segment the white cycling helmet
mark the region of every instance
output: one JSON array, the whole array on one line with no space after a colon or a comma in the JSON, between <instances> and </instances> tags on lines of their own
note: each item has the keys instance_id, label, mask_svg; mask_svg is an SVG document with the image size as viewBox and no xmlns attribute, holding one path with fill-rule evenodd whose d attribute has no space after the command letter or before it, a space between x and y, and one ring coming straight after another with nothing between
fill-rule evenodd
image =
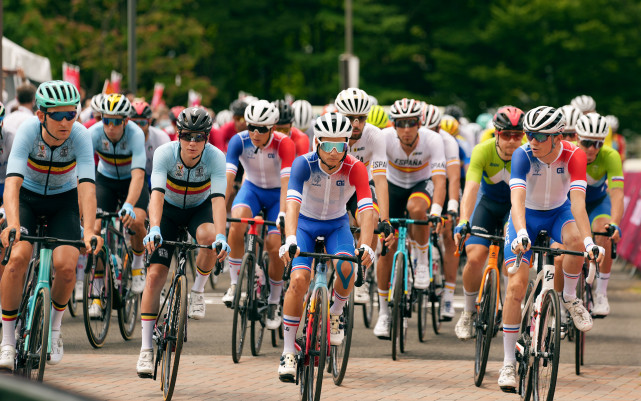
<instances>
[{"instance_id":1,"label":"white cycling helmet","mask_svg":"<svg viewBox=\"0 0 641 401\"><path fill-rule=\"evenodd\" d=\"M395 101L393 105L390 108L390 115L394 120L398 119L415 117L420 119L422 110L420 102L414 99L403 98L403 99Z\"/></svg>"},{"instance_id":2,"label":"white cycling helmet","mask_svg":"<svg viewBox=\"0 0 641 401\"><path fill-rule=\"evenodd\" d=\"M565 119L561 110L562 109L557 109L547 106L540 106L528 111L525 116L524 125L524 131L556 135L562 132L565 125Z\"/></svg>"},{"instance_id":3,"label":"white cycling helmet","mask_svg":"<svg viewBox=\"0 0 641 401\"><path fill-rule=\"evenodd\" d=\"M294 115L293 122L293 126L303 131L307 130L310 126L313 119L313 114L312 105L308 101L303 99L300 99L293 102L292 107Z\"/></svg>"},{"instance_id":4,"label":"white cycling helmet","mask_svg":"<svg viewBox=\"0 0 641 401\"><path fill-rule=\"evenodd\" d=\"M566 133L573 133L577 131L575 127L578 120L582 115L582 112L577 108L571 105L566 105L561 108L565 119L565 126L563 132Z\"/></svg>"},{"instance_id":5,"label":"white cycling helmet","mask_svg":"<svg viewBox=\"0 0 641 401\"><path fill-rule=\"evenodd\" d=\"M596 102L591 96L587 95L580 95L571 100L571 105L579 109L583 113L596 112Z\"/></svg>"},{"instance_id":6,"label":"white cycling helmet","mask_svg":"<svg viewBox=\"0 0 641 401\"><path fill-rule=\"evenodd\" d=\"M314 135L316 139L325 138L342 138L349 139L352 135L352 125L348 118L340 113L330 112L332 113L327 113L317 118L314 127Z\"/></svg>"},{"instance_id":7,"label":"white cycling helmet","mask_svg":"<svg viewBox=\"0 0 641 401\"><path fill-rule=\"evenodd\" d=\"M369 97L365 91L357 88L349 88L340 92L336 98L334 103L339 113L346 115L367 115L371 107L371 102Z\"/></svg>"},{"instance_id":8,"label":"white cycling helmet","mask_svg":"<svg viewBox=\"0 0 641 401\"><path fill-rule=\"evenodd\" d=\"M609 131L609 126L606 118L596 113L590 113L580 117L576 125L576 131L579 137L585 139L600 140L604 140Z\"/></svg>"},{"instance_id":9,"label":"white cycling helmet","mask_svg":"<svg viewBox=\"0 0 641 401\"><path fill-rule=\"evenodd\" d=\"M424 103L423 110L424 122L424 126L431 130L438 131L439 126L441 119L441 113L438 107L431 104Z\"/></svg>"},{"instance_id":10,"label":"white cycling helmet","mask_svg":"<svg viewBox=\"0 0 641 401\"><path fill-rule=\"evenodd\" d=\"M272 103L266 100L256 100L248 105L245 110L244 115L247 124L258 126L272 126L277 123L279 116L278 108Z\"/></svg>"},{"instance_id":11,"label":"white cycling helmet","mask_svg":"<svg viewBox=\"0 0 641 401\"><path fill-rule=\"evenodd\" d=\"M229 110L225 109L218 112L215 117L215 121L218 126L221 127L225 124L233 120L233 113Z\"/></svg>"},{"instance_id":12,"label":"white cycling helmet","mask_svg":"<svg viewBox=\"0 0 641 401\"><path fill-rule=\"evenodd\" d=\"M97 113L101 113L102 111L102 103L104 96L102 93L100 93L93 96L91 102L91 106L90 106L93 112Z\"/></svg>"},{"instance_id":13,"label":"white cycling helmet","mask_svg":"<svg viewBox=\"0 0 641 401\"><path fill-rule=\"evenodd\" d=\"M613 115L609 115L605 116L606 120L611 128L613 133L618 133L619 127L619 121L617 117Z\"/></svg>"},{"instance_id":14,"label":"white cycling helmet","mask_svg":"<svg viewBox=\"0 0 641 401\"><path fill-rule=\"evenodd\" d=\"M110 94L108 95L104 95L102 101L101 106L101 110L103 114L108 115L116 115L121 116L126 118L130 116L132 109L131 103L124 95L120 94Z\"/></svg>"}]
</instances>

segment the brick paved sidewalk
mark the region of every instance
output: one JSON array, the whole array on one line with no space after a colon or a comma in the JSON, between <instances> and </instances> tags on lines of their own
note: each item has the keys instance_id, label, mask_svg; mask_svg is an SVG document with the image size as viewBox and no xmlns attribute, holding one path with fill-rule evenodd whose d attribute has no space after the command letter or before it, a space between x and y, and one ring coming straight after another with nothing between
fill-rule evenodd
<instances>
[{"instance_id":1,"label":"brick paved sidewalk","mask_svg":"<svg viewBox=\"0 0 641 401\"><path fill-rule=\"evenodd\" d=\"M473 385L473 361L438 361L411 359L402 359L396 362L380 358L355 358L350 360L346 378L340 387L335 386L329 376L324 379L323 398L328 399L342 398L364 400L519 400L518 396L500 392L496 383L500 366L499 362L489 362L483 387L478 388ZM244 356L240 364L235 365L229 356L201 356L183 355L173 400L273 400L296 399L298 388L294 385L279 382L277 376L277 360L272 358ZM60 365L46 368L45 382L93 398L105 400L162 400L159 381L138 379L135 372L137 355L111 355L67 354ZM584 366L581 377L574 376L574 365L562 364L560 368L555 400L641 400L641 366Z\"/></svg>"}]
</instances>

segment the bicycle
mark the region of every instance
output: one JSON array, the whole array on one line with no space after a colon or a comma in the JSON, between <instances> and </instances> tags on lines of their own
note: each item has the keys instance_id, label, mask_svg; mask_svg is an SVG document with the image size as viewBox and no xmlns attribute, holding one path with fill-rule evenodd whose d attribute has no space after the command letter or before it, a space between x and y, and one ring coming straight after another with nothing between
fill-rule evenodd
<instances>
[{"instance_id":1,"label":"bicycle","mask_svg":"<svg viewBox=\"0 0 641 401\"><path fill-rule=\"evenodd\" d=\"M447 320L441 317L441 301L444 288L443 280L444 274L444 269L443 252L439 243L439 236L434 229L430 231L428 245L428 264L430 268L430 284L427 290L418 290L417 302L418 308L417 312L418 316L418 326L419 342L426 342L427 327L428 323L427 315L429 310L431 313L432 328L437 336L440 332L441 322ZM430 217L427 220L436 223L439 217Z\"/></svg>"},{"instance_id":2,"label":"bicycle","mask_svg":"<svg viewBox=\"0 0 641 401\"><path fill-rule=\"evenodd\" d=\"M185 227L181 227L177 241L163 241L163 245L172 246L178 249L178 256L176 270L164 300L159 310L154 327L153 339L156 345L156 356L154 366L153 380L156 380L158 365L161 365L161 388L165 400L170 400L174 390L183 343L187 341L187 320L188 294L186 270L187 254L191 249L212 249L212 245L202 245L187 241L188 235ZM222 265L217 261L213 273L218 275L222 269ZM157 247L160 239L157 235L154 241ZM219 253L222 247L217 247ZM147 257L147 266L149 261Z\"/></svg>"},{"instance_id":3,"label":"bicycle","mask_svg":"<svg viewBox=\"0 0 641 401\"><path fill-rule=\"evenodd\" d=\"M48 247L52 245L67 245L85 248L82 240L65 240L49 237L44 237L44 220L39 218L36 236L22 235L20 239L33 242L34 246L33 255L26 273L23 290L16 321L16 355L14 367L15 374L39 381L43 380L46 361L50 357L51 349L51 328L50 324L51 294L50 282L52 273L52 256L53 250ZM10 257L12 247L15 240L16 232L13 228L9 235L9 244L1 264L6 265ZM97 245L96 239L92 239L92 253ZM90 265L94 258L90 258L87 264Z\"/></svg>"},{"instance_id":4,"label":"bicycle","mask_svg":"<svg viewBox=\"0 0 641 401\"><path fill-rule=\"evenodd\" d=\"M521 315L521 322L516 347L517 374L519 378L518 392L522 398L529 400L531 395L536 400L553 400L555 391L560 352L560 302L554 287L555 268L553 262L553 257L565 254L584 257L588 257L588 253L549 247L549 237L546 230L542 230L537 236L535 243L530 249L538 255L536 279L529 282L526 292L524 305ZM515 264L508 269L509 274L514 274L519 269L522 255L518 254ZM543 257L544 253L546 260L544 265Z\"/></svg>"},{"instance_id":5,"label":"bicycle","mask_svg":"<svg viewBox=\"0 0 641 401\"><path fill-rule=\"evenodd\" d=\"M329 301L327 271L327 262L333 259L353 262L357 264L355 286L362 286L364 275L361 263L361 256L365 249L361 248L358 256L334 255L322 253L325 248L324 237L319 236L316 240L314 253L302 252L298 253L300 257L310 257L314 258L315 273L304 299L304 307L303 336L296 339L297 346L301 349L296 353L297 369L295 381L299 386L301 399L319 401L321 395L323 374L327 357L340 358L335 354L339 351L336 346L329 346L330 342ZM342 361L331 364L333 377L344 376L348 361L349 353L342 353ZM292 265L290 261L284 272L282 280L289 280ZM292 259L296 252L296 245L292 245L288 251Z\"/></svg>"}]
</instances>

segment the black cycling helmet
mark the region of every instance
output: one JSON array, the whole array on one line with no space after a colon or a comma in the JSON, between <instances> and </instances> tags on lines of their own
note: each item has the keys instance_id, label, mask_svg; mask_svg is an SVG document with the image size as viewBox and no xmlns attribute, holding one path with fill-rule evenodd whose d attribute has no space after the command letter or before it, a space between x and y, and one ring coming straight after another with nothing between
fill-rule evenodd
<instances>
[{"instance_id":1,"label":"black cycling helmet","mask_svg":"<svg viewBox=\"0 0 641 401\"><path fill-rule=\"evenodd\" d=\"M204 131L208 133L211 130L213 122L211 117L207 111L203 108L194 107L190 107L183 110L179 115L176 123L179 131L185 130L194 131Z\"/></svg>"},{"instance_id":2,"label":"black cycling helmet","mask_svg":"<svg viewBox=\"0 0 641 401\"><path fill-rule=\"evenodd\" d=\"M463 110L459 106L454 104L450 104L444 108L444 112L443 114L452 116L453 117L458 121L464 116Z\"/></svg>"},{"instance_id":3,"label":"black cycling helmet","mask_svg":"<svg viewBox=\"0 0 641 401\"><path fill-rule=\"evenodd\" d=\"M231 110L234 116L244 116L244 114L245 110L248 105L244 100L237 99L232 102L229 109Z\"/></svg>"},{"instance_id":4,"label":"black cycling helmet","mask_svg":"<svg viewBox=\"0 0 641 401\"><path fill-rule=\"evenodd\" d=\"M281 125L288 124L292 123L294 115L292 106L288 102L281 99L274 102L274 103L278 109L279 113L279 119L275 125Z\"/></svg>"}]
</instances>

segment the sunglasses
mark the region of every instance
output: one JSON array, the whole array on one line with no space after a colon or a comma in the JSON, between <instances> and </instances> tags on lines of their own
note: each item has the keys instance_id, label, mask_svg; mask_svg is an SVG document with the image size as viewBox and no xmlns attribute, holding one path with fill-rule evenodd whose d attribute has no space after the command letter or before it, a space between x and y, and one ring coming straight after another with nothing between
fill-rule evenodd
<instances>
[{"instance_id":1,"label":"sunglasses","mask_svg":"<svg viewBox=\"0 0 641 401\"><path fill-rule=\"evenodd\" d=\"M180 132L179 135L179 139L191 142L201 142L206 141L208 137L208 133L204 132L194 132L184 133Z\"/></svg>"},{"instance_id":2,"label":"sunglasses","mask_svg":"<svg viewBox=\"0 0 641 401\"><path fill-rule=\"evenodd\" d=\"M110 125L119 126L123 124L124 120L125 119L117 118L103 118L102 120L104 125Z\"/></svg>"},{"instance_id":3,"label":"sunglasses","mask_svg":"<svg viewBox=\"0 0 641 401\"><path fill-rule=\"evenodd\" d=\"M132 119L133 122L142 127L144 127L148 125L149 123L149 121L145 119Z\"/></svg>"},{"instance_id":4,"label":"sunglasses","mask_svg":"<svg viewBox=\"0 0 641 401\"><path fill-rule=\"evenodd\" d=\"M522 131L499 131L498 134L502 139L507 140L522 140L522 138L524 134Z\"/></svg>"},{"instance_id":5,"label":"sunglasses","mask_svg":"<svg viewBox=\"0 0 641 401\"><path fill-rule=\"evenodd\" d=\"M272 127L266 126L260 126L248 125L247 128L249 132L253 132L256 131L260 134L265 134L269 132L271 128Z\"/></svg>"},{"instance_id":6,"label":"sunglasses","mask_svg":"<svg viewBox=\"0 0 641 401\"><path fill-rule=\"evenodd\" d=\"M556 134L551 134L539 133L531 132L527 132L525 133L529 141L531 141L536 138L537 142L542 143L546 142L550 137L558 135Z\"/></svg>"},{"instance_id":7,"label":"sunglasses","mask_svg":"<svg viewBox=\"0 0 641 401\"><path fill-rule=\"evenodd\" d=\"M346 151L348 146L348 142L339 142L319 141L319 148L325 152L329 153L333 150L335 149L338 153L342 153Z\"/></svg>"},{"instance_id":8,"label":"sunglasses","mask_svg":"<svg viewBox=\"0 0 641 401\"><path fill-rule=\"evenodd\" d=\"M59 111L57 112L45 112L45 114L55 121L60 122L64 119L71 121L75 119L78 112L74 111Z\"/></svg>"},{"instance_id":9,"label":"sunglasses","mask_svg":"<svg viewBox=\"0 0 641 401\"><path fill-rule=\"evenodd\" d=\"M360 116L346 116L349 120L351 124L358 123L356 124L363 122L363 123L366 122L367 116L362 116L362 115Z\"/></svg>"},{"instance_id":10,"label":"sunglasses","mask_svg":"<svg viewBox=\"0 0 641 401\"><path fill-rule=\"evenodd\" d=\"M409 128L414 127L418 125L418 119L410 119L408 120L399 120L395 122L395 126L399 128Z\"/></svg>"},{"instance_id":11,"label":"sunglasses","mask_svg":"<svg viewBox=\"0 0 641 401\"><path fill-rule=\"evenodd\" d=\"M603 146L604 142L605 141L595 140L580 140L581 147L582 146L586 148L589 148L593 146L596 148L594 149L599 149Z\"/></svg>"}]
</instances>

